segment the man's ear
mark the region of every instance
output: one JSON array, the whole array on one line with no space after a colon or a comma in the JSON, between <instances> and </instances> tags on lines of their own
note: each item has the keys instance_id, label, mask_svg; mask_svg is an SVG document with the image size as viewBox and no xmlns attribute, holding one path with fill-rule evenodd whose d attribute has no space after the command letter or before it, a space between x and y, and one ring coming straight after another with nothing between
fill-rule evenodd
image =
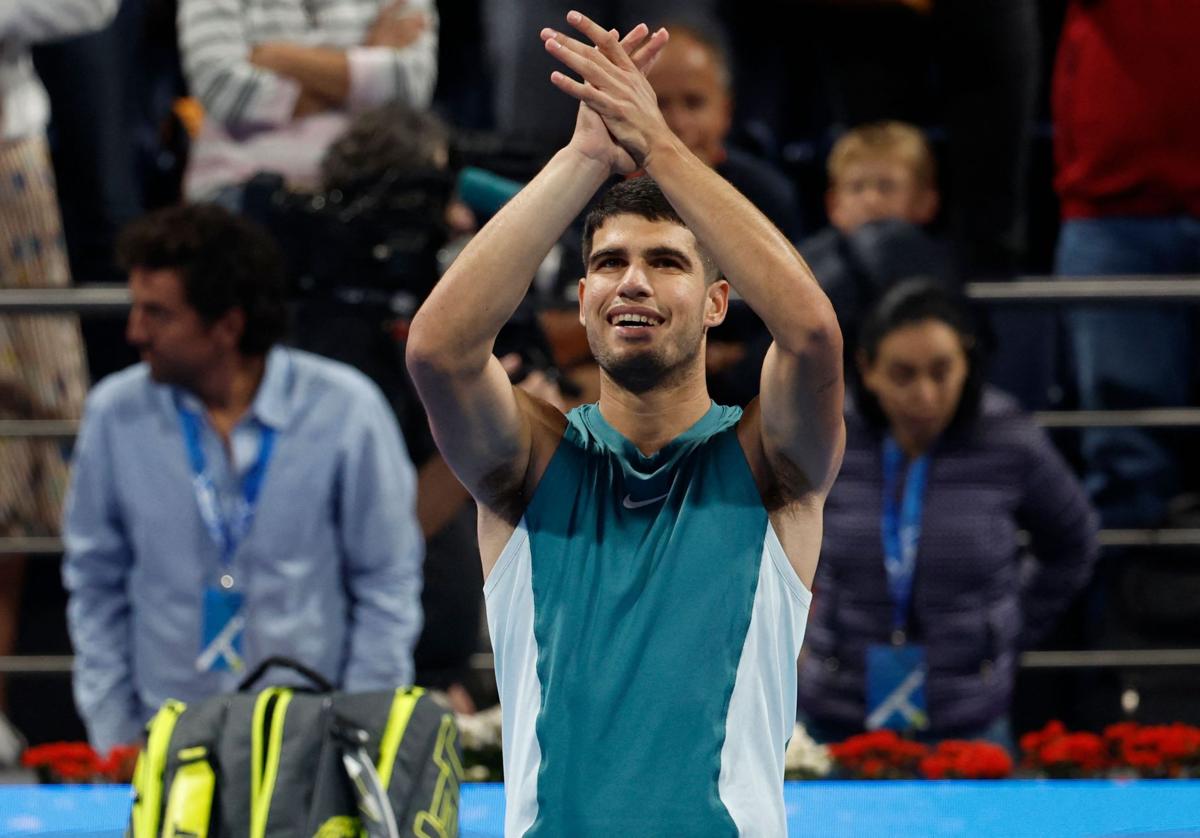
<instances>
[{"instance_id":1,"label":"man's ear","mask_svg":"<svg viewBox=\"0 0 1200 838\"><path fill-rule=\"evenodd\" d=\"M720 278L708 284L706 291L706 301L704 321L704 325L709 328L720 325L726 318L728 310L730 286L727 280Z\"/></svg>"},{"instance_id":2,"label":"man's ear","mask_svg":"<svg viewBox=\"0 0 1200 838\"><path fill-rule=\"evenodd\" d=\"M579 307L579 320L580 324L586 327L586 321L584 307L584 302L586 287L586 278L581 277L578 281L578 289L577 291Z\"/></svg>"},{"instance_id":3,"label":"man's ear","mask_svg":"<svg viewBox=\"0 0 1200 838\"><path fill-rule=\"evenodd\" d=\"M246 318L245 311L239 306L235 306L226 312L213 322L210 331L221 343L224 347L236 351L240 344L246 328Z\"/></svg>"}]
</instances>

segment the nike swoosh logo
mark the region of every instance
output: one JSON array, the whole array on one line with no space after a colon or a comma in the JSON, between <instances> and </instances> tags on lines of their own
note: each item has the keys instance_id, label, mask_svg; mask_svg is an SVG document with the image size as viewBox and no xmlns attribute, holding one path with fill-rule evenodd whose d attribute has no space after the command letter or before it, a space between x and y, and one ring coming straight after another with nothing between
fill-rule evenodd
<instances>
[{"instance_id":1,"label":"nike swoosh logo","mask_svg":"<svg viewBox=\"0 0 1200 838\"><path fill-rule=\"evenodd\" d=\"M627 509L636 509L650 505L664 500L669 494L669 492L658 496L644 500L634 501L628 493L623 500L623 506Z\"/></svg>"}]
</instances>

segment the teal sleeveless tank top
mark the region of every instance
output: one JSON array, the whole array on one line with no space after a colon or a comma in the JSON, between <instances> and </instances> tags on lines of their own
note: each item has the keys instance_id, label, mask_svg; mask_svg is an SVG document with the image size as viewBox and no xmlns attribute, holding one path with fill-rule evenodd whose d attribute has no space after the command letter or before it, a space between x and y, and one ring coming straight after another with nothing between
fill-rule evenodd
<instances>
[{"instance_id":1,"label":"teal sleeveless tank top","mask_svg":"<svg viewBox=\"0 0 1200 838\"><path fill-rule=\"evenodd\" d=\"M782 801L782 754L795 719L795 664L811 597L791 568L771 527L735 431L741 409L713 405L698 422L661 450L647 457L604 420L596 404L572 410L561 442L521 522L484 586L505 723L506 836L729 836L741 834L786 834Z\"/></svg>"}]
</instances>

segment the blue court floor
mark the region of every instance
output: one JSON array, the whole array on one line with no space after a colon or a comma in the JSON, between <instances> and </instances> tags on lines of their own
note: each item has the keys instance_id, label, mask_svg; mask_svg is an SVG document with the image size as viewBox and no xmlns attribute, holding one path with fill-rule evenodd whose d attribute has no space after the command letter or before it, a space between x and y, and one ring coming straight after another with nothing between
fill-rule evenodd
<instances>
[{"instance_id":1,"label":"blue court floor","mask_svg":"<svg viewBox=\"0 0 1200 838\"><path fill-rule=\"evenodd\" d=\"M979 838L1094 838L1109 837L1200 838L1200 784L1200 780L1120 782L1096 781L906 782L822 782L788 783L785 790L791 836L814 836L818 838L859 838L866 836L938 838L956 836ZM0 786L0 835L73 836L80 838L118 838L122 835L130 799L128 786ZM503 792L501 785L471 784L463 787L461 805L461 838L502 838Z\"/></svg>"}]
</instances>

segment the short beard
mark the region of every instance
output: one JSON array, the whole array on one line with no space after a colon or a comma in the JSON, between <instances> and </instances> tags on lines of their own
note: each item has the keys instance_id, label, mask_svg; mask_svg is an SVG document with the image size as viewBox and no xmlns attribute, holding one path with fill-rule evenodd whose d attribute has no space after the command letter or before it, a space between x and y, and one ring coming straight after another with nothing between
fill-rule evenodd
<instances>
[{"instance_id":1,"label":"short beard","mask_svg":"<svg viewBox=\"0 0 1200 838\"><path fill-rule=\"evenodd\" d=\"M604 350L595 353L598 365L618 386L637 396L655 389L674 385L685 377L699 353L699 345L695 350L672 365L667 364L658 352L643 352L617 357Z\"/></svg>"}]
</instances>

